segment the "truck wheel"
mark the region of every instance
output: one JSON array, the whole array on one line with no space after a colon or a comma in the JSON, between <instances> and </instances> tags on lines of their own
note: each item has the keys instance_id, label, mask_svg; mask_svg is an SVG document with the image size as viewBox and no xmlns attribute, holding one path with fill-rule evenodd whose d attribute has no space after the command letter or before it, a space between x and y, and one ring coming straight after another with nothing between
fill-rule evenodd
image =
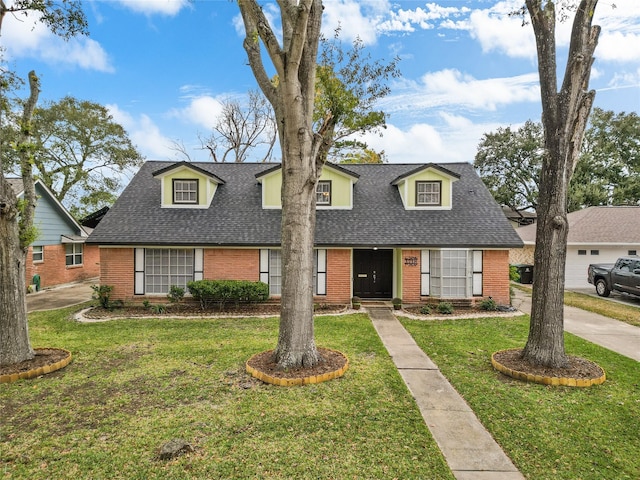
<instances>
[{"instance_id":1,"label":"truck wheel","mask_svg":"<svg viewBox=\"0 0 640 480\"><path fill-rule=\"evenodd\" d=\"M610 291L607 286L605 281L603 279L599 279L598 281L597 279L596 286L595 284L597 294L602 297L607 297L610 295Z\"/></svg>"}]
</instances>

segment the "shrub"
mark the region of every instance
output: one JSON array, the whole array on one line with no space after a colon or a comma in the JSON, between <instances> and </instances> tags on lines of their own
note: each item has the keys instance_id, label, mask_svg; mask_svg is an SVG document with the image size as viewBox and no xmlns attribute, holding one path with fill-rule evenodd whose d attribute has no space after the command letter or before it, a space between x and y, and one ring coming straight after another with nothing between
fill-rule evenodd
<instances>
[{"instance_id":1,"label":"shrub","mask_svg":"<svg viewBox=\"0 0 640 480\"><path fill-rule=\"evenodd\" d=\"M149 309L151 305L149 300L144 300L142 303L144 308Z\"/></svg>"},{"instance_id":2,"label":"shrub","mask_svg":"<svg viewBox=\"0 0 640 480\"><path fill-rule=\"evenodd\" d=\"M257 282L234 280L200 280L188 282L187 287L192 296L199 301L202 309L208 309L216 302L221 310L227 302L232 301L237 305L240 303L250 303L264 301L269 298L269 288L267 284L263 282Z\"/></svg>"},{"instance_id":3,"label":"shrub","mask_svg":"<svg viewBox=\"0 0 640 480\"><path fill-rule=\"evenodd\" d=\"M428 305L423 305L420 309L420 313L424 315L429 315L431 312L431 307Z\"/></svg>"},{"instance_id":4,"label":"shrub","mask_svg":"<svg viewBox=\"0 0 640 480\"><path fill-rule=\"evenodd\" d=\"M150 306L151 312L155 314L162 314L166 313L167 309L165 305L159 304L155 304Z\"/></svg>"},{"instance_id":5,"label":"shrub","mask_svg":"<svg viewBox=\"0 0 640 480\"><path fill-rule=\"evenodd\" d=\"M441 314L452 314L454 310L453 304L449 302L440 302L437 307L437 311Z\"/></svg>"},{"instance_id":6,"label":"shrub","mask_svg":"<svg viewBox=\"0 0 640 480\"><path fill-rule=\"evenodd\" d=\"M480 302L479 306L481 310L490 311L496 311L498 307L497 303L490 297L487 299L485 299Z\"/></svg>"},{"instance_id":7,"label":"shrub","mask_svg":"<svg viewBox=\"0 0 640 480\"><path fill-rule=\"evenodd\" d=\"M91 285L91 289L95 292L92 295L92 299L97 300L102 308L109 309L111 306L110 297L114 287L110 285Z\"/></svg>"},{"instance_id":8,"label":"shrub","mask_svg":"<svg viewBox=\"0 0 640 480\"><path fill-rule=\"evenodd\" d=\"M520 278L520 274L518 268L514 265L510 265L509 268L509 277L511 281L519 282Z\"/></svg>"},{"instance_id":9,"label":"shrub","mask_svg":"<svg viewBox=\"0 0 640 480\"><path fill-rule=\"evenodd\" d=\"M185 292L184 288L180 287L176 285L172 285L168 294L167 293L167 297L171 303L179 303L184 298Z\"/></svg>"}]
</instances>

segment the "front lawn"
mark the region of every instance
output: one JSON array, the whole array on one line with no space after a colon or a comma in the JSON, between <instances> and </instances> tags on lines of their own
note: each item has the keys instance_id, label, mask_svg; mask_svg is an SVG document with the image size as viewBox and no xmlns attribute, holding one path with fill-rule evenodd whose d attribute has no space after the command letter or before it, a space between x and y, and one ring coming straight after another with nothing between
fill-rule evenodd
<instances>
[{"instance_id":1,"label":"front lawn","mask_svg":"<svg viewBox=\"0 0 640 480\"><path fill-rule=\"evenodd\" d=\"M318 318L316 324L317 344L340 350L349 357L350 367L343 378L316 385L288 388L265 385L244 374L244 363L251 355L273 347L277 338L277 319L188 319L121 320L92 324L78 324L68 319L72 309L34 313L29 317L33 347L48 346L70 349L75 359L66 369L37 379L0 385L0 477L17 479L50 478L192 479L215 478L400 478L453 479L414 402L365 314ZM195 448L194 452L170 461L156 459L160 446L174 438L183 438Z\"/></svg>"},{"instance_id":2,"label":"front lawn","mask_svg":"<svg viewBox=\"0 0 640 480\"><path fill-rule=\"evenodd\" d=\"M640 416L640 363L569 334L565 335L567 353L588 358L605 368L607 379L604 384L587 388L551 387L513 380L495 371L490 364L490 355L498 350L525 346L528 330L528 317L439 321L421 321L404 319L403 323L420 346L466 400L481 421L528 479L640 479L640 437L638 428Z\"/></svg>"}]
</instances>

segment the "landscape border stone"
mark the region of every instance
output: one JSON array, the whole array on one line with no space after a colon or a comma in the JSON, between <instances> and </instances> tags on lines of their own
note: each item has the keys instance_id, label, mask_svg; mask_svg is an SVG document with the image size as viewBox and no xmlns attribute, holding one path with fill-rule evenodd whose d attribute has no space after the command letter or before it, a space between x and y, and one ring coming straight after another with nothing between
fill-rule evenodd
<instances>
[{"instance_id":1,"label":"landscape border stone","mask_svg":"<svg viewBox=\"0 0 640 480\"><path fill-rule=\"evenodd\" d=\"M586 387L603 384L606 379L606 374L602 368L598 365L604 374L598 378L586 379L563 377L554 377L531 374L524 372L511 369L502 364L495 359L495 355L504 352L512 350L522 350L519 348L517 349L509 349L501 350L492 354L491 361L493 367L500 372L512 378L527 382L553 386Z\"/></svg>"},{"instance_id":2,"label":"landscape border stone","mask_svg":"<svg viewBox=\"0 0 640 480\"><path fill-rule=\"evenodd\" d=\"M11 374L0 375L0 383L9 383L24 379L30 379L59 370L67 366L72 361L72 355L70 351L61 348L47 347L43 347L39 348L34 348L34 351L45 350L56 350L64 352L68 355L61 360L50 365L46 365L22 372Z\"/></svg>"}]
</instances>

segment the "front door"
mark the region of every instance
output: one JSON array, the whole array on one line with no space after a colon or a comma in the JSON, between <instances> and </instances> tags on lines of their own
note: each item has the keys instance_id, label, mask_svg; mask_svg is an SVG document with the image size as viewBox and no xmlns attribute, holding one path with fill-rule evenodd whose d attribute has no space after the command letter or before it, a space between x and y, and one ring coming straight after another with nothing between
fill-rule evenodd
<instances>
[{"instance_id":1,"label":"front door","mask_svg":"<svg viewBox=\"0 0 640 480\"><path fill-rule=\"evenodd\" d=\"M363 298L392 298L393 250L353 250L354 267L353 270L354 276L353 285L354 295Z\"/></svg>"}]
</instances>

